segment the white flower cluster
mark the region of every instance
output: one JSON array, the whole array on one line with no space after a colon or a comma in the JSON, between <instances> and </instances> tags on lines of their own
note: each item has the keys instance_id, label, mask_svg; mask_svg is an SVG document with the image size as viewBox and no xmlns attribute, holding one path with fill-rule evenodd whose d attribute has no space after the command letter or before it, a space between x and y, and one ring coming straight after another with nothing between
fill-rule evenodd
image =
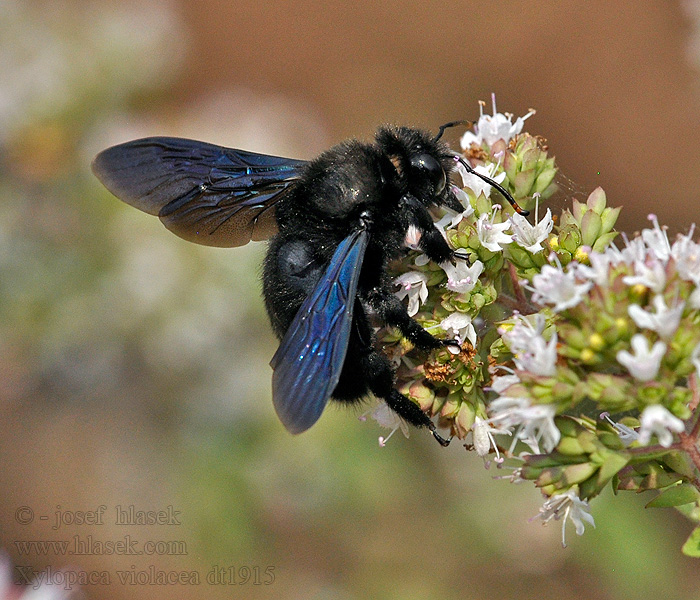
<instances>
[{"instance_id":1,"label":"white flower cluster","mask_svg":"<svg viewBox=\"0 0 700 600\"><path fill-rule=\"evenodd\" d=\"M512 121L513 115L506 113L501 113L497 112L496 105L495 94L492 94L492 103L493 115L485 115L483 112L483 103L480 104L480 117L474 129L474 132L466 132L459 143L464 150L474 144L481 146L484 142L490 146L502 139L507 145L513 137L521 133L526 119L535 114L535 110L530 110L525 116L517 118L514 124Z\"/></svg>"},{"instance_id":2,"label":"white flower cluster","mask_svg":"<svg viewBox=\"0 0 700 600\"><path fill-rule=\"evenodd\" d=\"M692 240L694 228L686 235L680 235L672 245L665 230L660 227L655 216L650 215L654 228L643 230L640 236L627 241L623 250L611 245L602 253L589 253L590 266L573 263L566 269L559 266L545 265L533 279L531 287L533 302L552 305L555 313L575 306L583 300L594 285L601 287L608 285L610 270L622 264L627 265L635 274L623 277L623 282L628 286L641 285L651 290L654 294L652 312L635 304L629 305L628 314L638 328L656 333L659 339L653 344L641 333L634 335L631 341L631 351L621 350L617 355L618 362L627 369L636 380L644 382L653 380L658 374L662 359L667 350L667 342L676 334L687 303L679 300L669 306L661 293L666 289L669 262L674 261L676 271L681 279L692 283L695 287L687 304L689 308L700 309L700 245ZM695 352L700 355L700 343Z\"/></svg>"},{"instance_id":3,"label":"white flower cluster","mask_svg":"<svg viewBox=\"0 0 700 600\"><path fill-rule=\"evenodd\" d=\"M501 205L488 203L492 187L457 162L464 189L453 187L453 193L464 209L460 213L447 209L435 227L447 238L448 231L460 228L460 235L467 235L473 262L449 261L438 265L444 273L440 290L427 286L438 279L435 272L425 268L430 259L421 253L415 260L415 268L396 278L397 296L408 303L408 314L414 317L426 302L430 313L439 302L452 313L433 325L461 343L478 344L474 312L479 294L488 290L492 299L501 288L492 281L494 265L504 264L492 255L504 252L515 270L531 281L521 283L530 293L531 305L521 293L503 300L530 312L534 303L546 309L526 316L518 313L499 329L500 338L513 356L511 366L492 365L490 391L497 397L489 402L482 396L466 398L455 420L460 438L471 428L473 447L489 466L493 453L497 464L518 452L526 467L538 464L529 454L548 454L559 448L562 435L555 420L570 385L572 398L582 390L593 398L598 379L577 378L578 366L584 371L605 362L604 376L626 374L626 385L640 393L657 389L646 382L666 383L677 355L683 362L682 378L693 368L700 379L700 338L687 325L700 308L700 245L693 240L694 228L672 241L652 214L650 227L618 247L609 245L618 209L606 208L603 190L590 195L587 204L576 203L571 213L565 213L569 225L578 227L585 246L563 235L563 220L556 238L549 239L555 222L548 208L540 220L536 202L534 224L518 213L503 218ZM626 447L648 446L677 449L685 442L685 425L677 408L663 400L670 408L640 400L639 427L634 430L603 413ZM461 140L462 149L488 146L498 162L474 167L474 171L500 184L507 178L501 164L512 166L503 149L522 129L531 112L513 121L513 115L497 113L494 98L492 115L481 115L473 131L466 133ZM574 523L577 535L583 534L585 524L594 524L587 502L579 497L578 485L548 497L538 517L544 522L563 520L562 543L567 520ZM392 432L378 441L383 446L396 430L408 431L386 406L380 406L371 416ZM599 300L614 300L613 329L603 319L589 329ZM405 245L420 251L420 236L415 228L408 231ZM598 323L619 338L612 341L596 332ZM510 448L499 447L496 436L511 436ZM544 252L547 247L562 249L548 256L526 257ZM588 500L596 494L582 484L583 496ZM580 321L582 337L569 325ZM606 399L602 406L616 406L617 400ZM567 357L581 357L578 363L569 363ZM587 256L586 265L575 261ZM581 347L593 357L589 361ZM532 468L526 476L533 479Z\"/></svg>"},{"instance_id":4,"label":"white flower cluster","mask_svg":"<svg viewBox=\"0 0 700 600\"><path fill-rule=\"evenodd\" d=\"M533 404L529 398L520 396L510 391L517 388L519 380L516 372L506 376L495 378L492 389L500 394L499 398L491 402L488 408L490 425L499 429L498 433L506 432L513 435L512 450L518 440L523 441L534 453L549 452L559 443L560 433L553 422L557 411L553 405ZM545 328L545 319L540 313L534 316L534 325L531 319L521 317L510 330L501 332L503 338L514 356L514 362L517 369L545 376L552 376L555 372L557 356L556 350L557 334L553 333L548 342L542 335Z\"/></svg>"}]
</instances>

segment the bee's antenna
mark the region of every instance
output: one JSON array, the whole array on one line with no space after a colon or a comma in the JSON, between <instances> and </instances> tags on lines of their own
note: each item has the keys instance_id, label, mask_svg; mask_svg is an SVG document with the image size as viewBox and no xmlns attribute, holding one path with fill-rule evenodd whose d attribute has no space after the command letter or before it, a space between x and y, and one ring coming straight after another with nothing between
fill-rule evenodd
<instances>
[{"instance_id":1,"label":"bee's antenna","mask_svg":"<svg viewBox=\"0 0 700 600\"><path fill-rule=\"evenodd\" d=\"M460 121L455 121L444 124L439 127L439 131L437 135L433 141L437 141L441 138L444 133L446 129L456 126L461 125L470 125L472 121L462 120L458 120Z\"/></svg>"},{"instance_id":2,"label":"bee's antenna","mask_svg":"<svg viewBox=\"0 0 700 600\"><path fill-rule=\"evenodd\" d=\"M458 155L455 155L455 160L461 163L468 172L478 177L499 191L506 199L509 202L516 212L524 216L528 216L530 212L520 207L508 191L498 183L492 179L475 171L464 158Z\"/></svg>"}]
</instances>

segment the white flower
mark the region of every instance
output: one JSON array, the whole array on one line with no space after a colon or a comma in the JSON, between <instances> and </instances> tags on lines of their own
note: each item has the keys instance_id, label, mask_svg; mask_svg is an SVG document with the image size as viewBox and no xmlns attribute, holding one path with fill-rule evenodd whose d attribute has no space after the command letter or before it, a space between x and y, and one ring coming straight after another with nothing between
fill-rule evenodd
<instances>
[{"instance_id":1,"label":"white flower","mask_svg":"<svg viewBox=\"0 0 700 600\"><path fill-rule=\"evenodd\" d=\"M466 293L471 291L476 284L483 270L484 266L482 262L478 260L473 265L469 265L464 261L458 261L456 266L449 262L442 263L440 266L445 272L448 278L446 286L449 290L459 293Z\"/></svg>"},{"instance_id":2,"label":"white flower","mask_svg":"<svg viewBox=\"0 0 700 600\"><path fill-rule=\"evenodd\" d=\"M380 426L392 430L387 437L381 436L378 439L380 447L384 447L386 443L399 428L407 439L409 436L409 430L407 424L393 411L389 407L385 401L381 401L372 413L371 416Z\"/></svg>"},{"instance_id":3,"label":"white flower","mask_svg":"<svg viewBox=\"0 0 700 600\"><path fill-rule=\"evenodd\" d=\"M650 348L649 343L645 336L641 334L635 334L631 340L631 346L634 354L624 350L619 351L616 357L618 362L625 367L636 380L643 382L649 381L653 379L657 376L661 362L667 347L665 343L658 341Z\"/></svg>"},{"instance_id":4,"label":"white flower","mask_svg":"<svg viewBox=\"0 0 700 600\"><path fill-rule=\"evenodd\" d=\"M426 274L416 271L409 271L394 279L394 284L401 286L401 289L394 294L401 300L408 296L409 301L408 306L408 312L409 316L414 316L418 311L421 304L424 303L428 296L428 290L427 285L428 277Z\"/></svg>"},{"instance_id":5,"label":"white flower","mask_svg":"<svg viewBox=\"0 0 700 600\"><path fill-rule=\"evenodd\" d=\"M513 354L516 367L521 370L528 371L537 375L548 376L554 375L556 371L557 352L556 348L558 339L555 331L548 343L541 335L545 325L544 319L539 313L536 318L536 328L527 319L521 318L510 330L502 332L502 337Z\"/></svg>"},{"instance_id":6,"label":"white flower","mask_svg":"<svg viewBox=\"0 0 700 600\"><path fill-rule=\"evenodd\" d=\"M536 518L540 518L545 525L553 519L558 520L563 517L562 528L562 546L566 547L565 533L567 520L570 518L575 527L576 534L580 536L584 533L585 529L584 521L595 527L594 520L590 512L590 507L588 502L580 499L574 489L570 489L565 493L554 495L546 500L540 510L540 514Z\"/></svg>"},{"instance_id":7,"label":"white flower","mask_svg":"<svg viewBox=\"0 0 700 600\"><path fill-rule=\"evenodd\" d=\"M476 198L482 194L486 197L490 197L492 185L474 174L467 171L463 164L458 161L457 168L462 178L464 186L472 190ZM495 171L499 168L498 164L491 163L488 165L478 165L473 168L475 172L485 176L500 184L505 180L506 176L505 172L495 175Z\"/></svg>"},{"instance_id":8,"label":"white flower","mask_svg":"<svg viewBox=\"0 0 700 600\"><path fill-rule=\"evenodd\" d=\"M611 267L614 264L616 257L614 253L620 254L616 249L612 252L607 251L603 253L595 252L589 253L589 258L590 266L576 263L576 274L583 279L587 279L599 286L603 287L607 285L609 280L609 274Z\"/></svg>"},{"instance_id":9,"label":"white flower","mask_svg":"<svg viewBox=\"0 0 700 600\"><path fill-rule=\"evenodd\" d=\"M549 265L544 265L539 273L533 277L533 302L552 304L554 312L559 312L575 306L583 299L592 286L592 282L588 281L581 283L576 283L576 274L574 270L564 271L560 268Z\"/></svg>"},{"instance_id":10,"label":"white flower","mask_svg":"<svg viewBox=\"0 0 700 600\"><path fill-rule=\"evenodd\" d=\"M615 264L623 263L631 265L637 262L644 262L647 257L647 249L641 237L637 237L629 240L623 232L622 236L626 245L622 250L618 250L615 246L610 246L606 251L612 252L616 257Z\"/></svg>"},{"instance_id":11,"label":"white flower","mask_svg":"<svg viewBox=\"0 0 700 600\"><path fill-rule=\"evenodd\" d=\"M641 425L638 431L640 445L644 446L648 444L653 434L656 436L660 445L667 448L673 443L673 436L672 432L679 433L683 432L685 429L683 421L670 413L666 408L660 405L651 405L644 409L640 417L640 421Z\"/></svg>"},{"instance_id":12,"label":"white flower","mask_svg":"<svg viewBox=\"0 0 700 600\"><path fill-rule=\"evenodd\" d=\"M500 139L504 140L506 144L514 137L521 132L526 119L536 113L532 110L522 117L518 117L515 123L511 123L513 115L498 113L496 109L496 105L495 94L492 94L493 115L483 115L483 103L480 103L480 117L475 127L475 133L470 132L466 132L461 139L460 143L462 148L466 149L473 143L480 147L484 141L490 146Z\"/></svg>"},{"instance_id":13,"label":"white flower","mask_svg":"<svg viewBox=\"0 0 700 600\"><path fill-rule=\"evenodd\" d=\"M455 194L462 204L466 206L465 210L459 213L456 213L450 209L446 209L446 213L440 220L435 223L435 225L444 235L445 229L453 229L464 219L469 217L475 212L469 201L469 199L465 192L459 188L454 187ZM466 197L466 201L462 200L457 192L461 193Z\"/></svg>"},{"instance_id":14,"label":"white flower","mask_svg":"<svg viewBox=\"0 0 700 600\"><path fill-rule=\"evenodd\" d=\"M55 570L50 564L46 571L38 571L28 566L15 566L13 570L10 560L4 552L0 552L0 600L68 600L82 595L78 590L77 576L72 587L69 581L70 572L62 570ZM21 583L13 583L12 570L20 574Z\"/></svg>"},{"instance_id":15,"label":"white flower","mask_svg":"<svg viewBox=\"0 0 700 600\"><path fill-rule=\"evenodd\" d=\"M691 355L691 359L696 369L696 375L699 380L700 378L700 342L694 349Z\"/></svg>"},{"instance_id":16,"label":"white flower","mask_svg":"<svg viewBox=\"0 0 700 600\"><path fill-rule=\"evenodd\" d=\"M493 447L496 455L496 461L500 463L502 459L497 445L493 436L495 434L503 434L512 435L510 431L506 429L493 428L489 421L475 415L475 420L472 426L472 435L474 448L479 456L486 457L490 452Z\"/></svg>"},{"instance_id":17,"label":"white flower","mask_svg":"<svg viewBox=\"0 0 700 600\"><path fill-rule=\"evenodd\" d=\"M533 452L540 453L540 442L545 452L549 452L559 443L560 433L553 422L556 412L555 406L542 404L532 405L528 397L512 397L504 396L495 400L489 405L490 421L492 425L510 429L519 428L513 442L521 440L530 447Z\"/></svg>"},{"instance_id":18,"label":"white flower","mask_svg":"<svg viewBox=\"0 0 700 600\"><path fill-rule=\"evenodd\" d=\"M686 236L680 236L672 246L671 253L676 263L676 267L679 275L683 280L694 282L696 285L700 285L700 245L694 242L691 237L695 227L692 227L690 233Z\"/></svg>"},{"instance_id":19,"label":"white flower","mask_svg":"<svg viewBox=\"0 0 700 600\"><path fill-rule=\"evenodd\" d=\"M470 316L464 313L458 312L453 312L440 323L440 327L447 332L453 335L461 345L465 339L470 342L472 346L476 346L476 333Z\"/></svg>"},{"instance_id":20,"label":"white flower","mask_svg":"<svg viewBox=\"0 0 700 600\"><path fill-rule=\"evenodd\" d=\"M634 261L634 267L635 275L633 275L623 277L623 282L627 285L631 286L639 284L649 288L656 293L660 293L664 290L666 283L666 272L664 264L656 258L648 258L645 260L638 260Z\"/></svg>"},{"instance_id":21,"label":"white flower","mask_svg":"<svg viewBox=\"0 0 700 600\"><path fill-rule=\"evenodd\" d=\"M414 264L419 267L427 265L430 261L430 259L426 254L422 253L415 257Z\"/></svg>"},{"instance_id":22,"label":"white flower","mask_svg":"<svg viewBox=\"0 0 700 600\"><path fill-rule=\"evenodd\" d=\"M507 330L505 328L500 332L506 341L509 347L513 353L521 352L529 347L530 341L533 337L539 336L543 333L546 326L546 319L542 313L537 313L525 317L521 315L517 315L517 320L511 329Z\"/></svg>"},{"instance_id":23,"label":"white flower","mask_svg":"<svg viewBox=\"0 0 700 600\"><path fill-rule=\"evenodd\" d=\"M478 237L480 244L492 252L502 252L502 246L512 242L512 236L506 234L503 232L511 227L510 221L499 223L494 223L492 218L489 220L489 215L485 213L480 216L476 223Z\"/></svg>"},{"instance_id":24,"label":"white flower","mask_svg":"<svg viewBox=\"0 0 700 600\"><path fill-rule=\"evenodd\" d=\"M678 328L685 304L684 301L669 310L662 295L655 295L653 302L655 309L655 313L647 312L637 304L633 304L628 307L628 314L634 321L638 327L645 329L652 330L658 333L662 340L669 340L675 333Z\"/></svg>"},{"instance_id":25,"label":"white flower","mask_svg":"<svg viewBox=\"0 0 700 600\"><path fill-rule=\"evenodd\" d=\"M694 291L691 294L689 298L688 303L691 308L696 310L700 309L700 287L696 287Z\"/></svg>"},{"instance_id":26,"label":"white flower","mask_svg":"<svg viewBox=\"0 0 700 600\"><path fill-rule=\"evenodd\" d=\"M647 218L654 223L654 229L642 229L641 236L647 247L657 258L663 261L667 261L671 254L671 246L667 235L666 228L661 228L658 222L656 215L650 214Z\"/></svg>"},{"instance_id":27,"label":"white flower","mask_svg":"<svg viewBox=\"0 0 700 600\"><path fill-rule=\"evenodd\" d=\"M452 190L455 196L461 205L465 207L464 213L467 213L466 216L470 216L474 211L471 205L470 199L467 193L461 188L457 186L453 185ZM461 166L461 163L457 163L457 164Z\"/></svg>"},{"instance_id":28,"label":"white flower","mask_svg":"<svg viewBox=\"0 0 700 600\"><path fill-rule=\"evenodd\" d=\"M547 376L552 376L556 373L557 347L558 338L555 331L548 343L540 336L533 339L529 348L524 352L519 353L514 357L514 361L518 369L530 372L536 375Z\"/></svg>"},{"instance_id":29,"label":"white flower","mask_svg":"<svg viewBox=\"0 0 700 600\"><path fill-rule=\"evenodd\" d=\"M517 213L510 216L513 234L512 240L533 254L543 250L542 242L546 240L553 227L553 223L550 209L547 209L546 213L543 219L533 225L523 216Z\"/></svg>"},{"instance_id":30,"label":"white flower","mask_svg":"<svg viewBox=\"0 0 700 600\"><path fill-rule=\"evenodd\" d=\"M522 476L522 467L512 468L514 467L504 467L500 464L500 468L505 470L509 469L511 470L510 474L497 476L492 477L495 479L499 479L508 480L514 484L518 484L523 483L527 481Z\"/></svg>"},{"instance_id":31,"label":"white flower","mask_svg":"<svg viewBox=\"0 0 700 600\"><path fill-rule=\"evenodd\" d=\"M534 453L541 453L541 448L547 453L551 452L557 445L560 439L561 434L554 422L556 411L555 407L551 405L533 405L523 412L523 421L521 426L517 433L517 437L530 447Z\"/></svg>"},{"instance_id":32,"label":"white flower","mask_svg":"<svg viewBox=\"0 0 700 600\"><path fill-rule=\"evenodd\" d=\"M600 416L609 422L616 432L625 447L638 440L639 436L635 430L621 423L617 423L611 419L608 413L602 413Z\"/></svg>"},{"instance_id":33,"label":"white flower","mask_svg":"<svg viewBox=\"0 0 700 600\"><path fill-rule=\"evenodd\" d=\"M498 376L493 376L491 382L490 389L500 395L510 387L520 382L520 378L515 374L510 374L506 375Z\"/></svg>"}]
</instances>

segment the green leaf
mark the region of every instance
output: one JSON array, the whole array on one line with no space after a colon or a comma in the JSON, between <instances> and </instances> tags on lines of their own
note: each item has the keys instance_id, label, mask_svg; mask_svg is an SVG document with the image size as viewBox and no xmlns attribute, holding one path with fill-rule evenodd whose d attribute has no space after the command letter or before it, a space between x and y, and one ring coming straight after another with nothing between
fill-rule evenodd
<instances>
[{"instance_id":1,"label":"green leaf","mask_svg":"<svg viewBox=\"0 0 700 600\"><path fill-rule=\"evenodd\" d=\"M574 484L583 482L589 478L598 470L597 466L590 463L583 463L581 464L569 465L563 469L563 475L562 482L564 486L569 487Z\"/></svg>"},{"instance_id":2,"label":"green leaf","mask_svg":"<svg viewBox=\"0 0 700 600\"><path fill-rule=\"evenodd\" d=\"M693 557L700 557L700 526L693 531L684 544L682 548L682 551L685 555Z\"/></svg>"},{"instance_id":3,"label":"green leaf","mask_svg":"<svg viewBox=\"0 0 700 600\"><path fill-rule=\"evenodd\" d=\"M666 473L655 470L645 477L640 486L640 490L660 489L665 488L670 485L674 484L680 480L683 477L674 473Z\"/></svg>"},{"instance_id":4,"label":"green leaf","mask_svg":"<svg viewBox=\"0 0 700 600\"><path fill-rule=\"evenodd\" d=\"M600 469L598 479L599 490L615 475L629 462L629 455L622 453L616 453L614 452L607 455Z\"/></svg>"},{"instance_id":5,"label":"green leaf","mask_svg":"<svg viewBox=\"0 0 700 600\"><path fill-rule=\"evenodd\" d=\"M672 507L695 502L698 498L698 492L691 484L685 483L665 489L645 506L648 508L657 507Z\"/></svg>"},{"instance_id":6,"label":"green leaf","mask_svg":"<svg viewBox=\"0 0 700 600\"><path fill-rule=\"evenodd\" d=\"M687 477L694 477L695 473L692 462L687 454L679 452L672 452L663 457L663 462L674 471Z\"/></svg>"}]
</instances>

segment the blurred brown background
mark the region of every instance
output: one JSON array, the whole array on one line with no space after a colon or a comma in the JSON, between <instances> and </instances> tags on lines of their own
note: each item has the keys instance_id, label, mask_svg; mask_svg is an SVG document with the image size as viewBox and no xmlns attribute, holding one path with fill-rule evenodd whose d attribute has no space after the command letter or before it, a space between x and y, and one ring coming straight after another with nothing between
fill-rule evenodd
<instances>
[{"instance_id":1,"label":"blurred brown background","mask_svg":"<svg viewBox=\"0 0 700 600\"><path fill-rule=\"evenodd\" d=\"M419 432L377 448L378 427L340 410L328 410L319 424L300 438L287 435L271 408L268 362L276 347L260 302L257 277L264 244L228 251L196 247L173 237L154 219L120 204L89 173L91 156L108 145L144 135L179 135L265 152L308 158L348 136L370 137L378 124L395 121L434 129L445 121L478 116L478 103L496 93L499 109L522 116L530 106L538 110L525 129L546 137L563 173L585 192L603 185L611 205L623 205L620 230L643 228L651 211L676 231L697 220L700 173L695 150L700 102L700 5L696 2L435 2L316 3L206 0L145 2L5 0L0 6L0 510L0 545L24 574L48 569L97 575L81 590L88 598L299 598L342 600L360 598L698 598L698 565L678 550L691 527L674 513L643 510L647 498L605 496L592 504L597 526L578 539L569 529L567 550L560 547L560 527L528 522L541 504L535 488L499 481L457 443L445 451ZM115 524L117 506L142 511L180 511L171 524ZM155 541L154 554L121 555L97 543L127 541L138 551ZM237 583L206 580L213 568L233 566ZM95 510L106 507L101 524L77 524L78 512ZM170 574L170 585L150 585L159 572ZM174 573L186 579L198 574L199 584L173 583ZM28 542L69 541L67 549ZM74 554L76 537L85 544L82 555ZM53 530L57 511L65 521Z\"/></svg>"}]
</instances>

